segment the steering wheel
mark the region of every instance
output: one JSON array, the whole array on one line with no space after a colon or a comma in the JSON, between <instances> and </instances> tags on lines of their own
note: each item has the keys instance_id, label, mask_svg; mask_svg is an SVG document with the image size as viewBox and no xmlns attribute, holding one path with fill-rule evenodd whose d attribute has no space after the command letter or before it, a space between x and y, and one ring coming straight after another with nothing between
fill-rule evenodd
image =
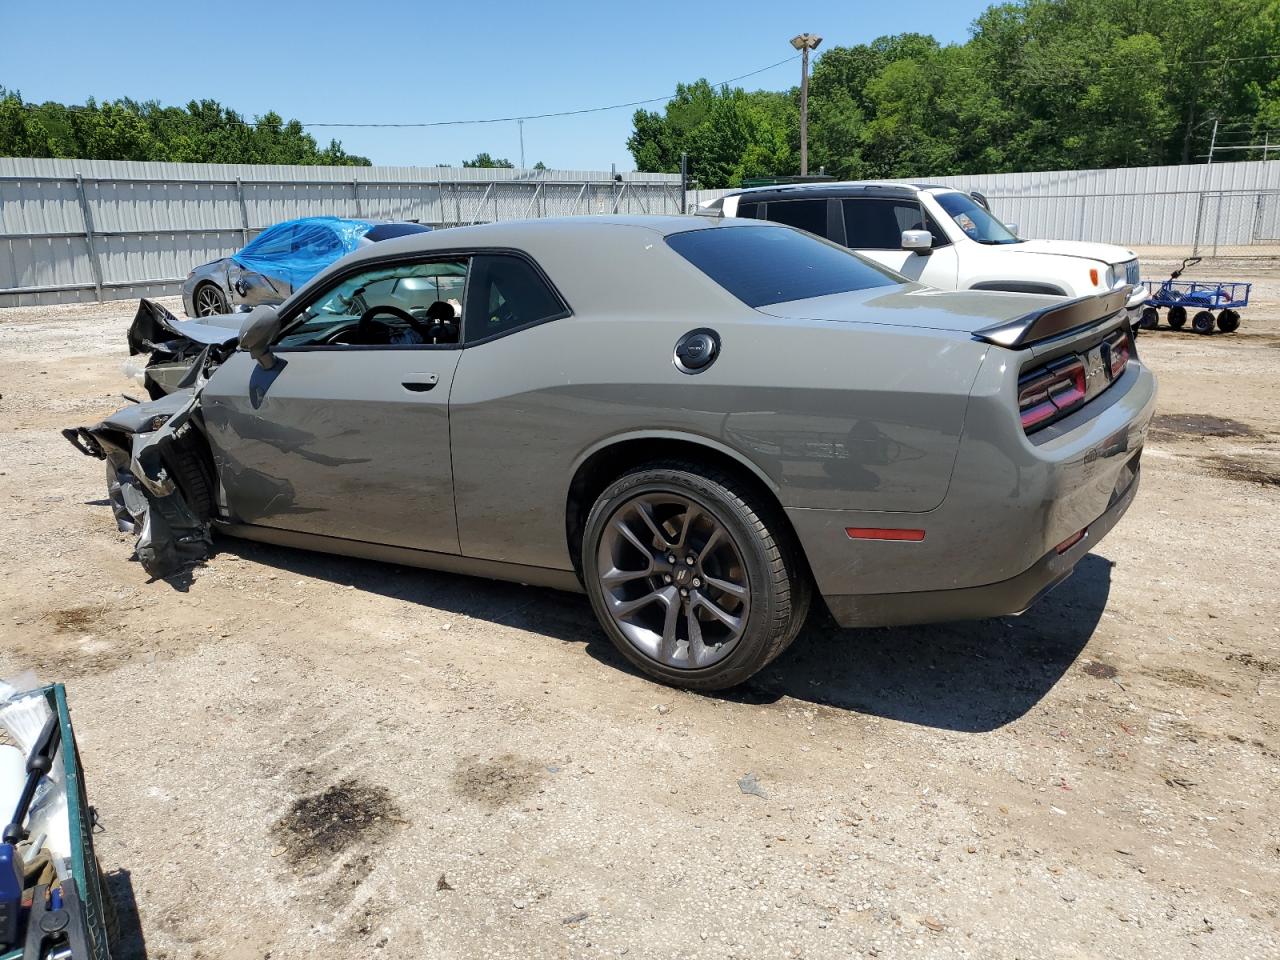
<instances>
[{"instance_id":1,"label":"steering wheel","mask_svg":"<svg viewBox=\"0 0 1280 960\"><path fill-rule=\"evenodd\" d=\"M356 329L360 343L387 343L390 339L390 330L386 324L376 323L382 328L381 339L374 339L373 324L377 322L372 319L379 314L387 314L405 322L421 336L425 342L430 342L431 326L415 317L405 310L391 305L376 305L361 313Z\"/></svg>"}]
</instances>

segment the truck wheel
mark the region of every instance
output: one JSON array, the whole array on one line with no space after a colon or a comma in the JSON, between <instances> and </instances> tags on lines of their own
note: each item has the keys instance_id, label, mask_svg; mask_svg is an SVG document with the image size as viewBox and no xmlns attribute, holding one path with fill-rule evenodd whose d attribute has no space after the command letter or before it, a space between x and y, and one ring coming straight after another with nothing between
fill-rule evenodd
<instances>
[{"instance_id":1,"label":"truck wheel","mask_svg":"<svg viewBox=\"0 0 1280 960\"><path fill-rule=\"evenodd\" d=\"M1169 308L1167 315L1167 322L1172 329L1178 330L1182 329L1186 322L1187 314L1185 307L1177 305Z\"/></svg>"},{"instance_id":2,"label":"truck wheel","mask_svg":"<svg viewBox=\"0 0 1280 960\"><path fill-rule=\"evenodd\" d=\"M1212 334L1214 327L1214 315L1205 309L1196 313L1192 319L1192 327L1195 332L1203 335Z\"/></svg>"},{"instance_id":3,"label":"truck wheel","mask_svg":"<svg viewBox=\"0 0 1280 960\"><path fill-rule=\"evenodd\" d=\"M1159 311L1154 307L1147 307L1142 310L1139 321L1139 327L1142 329L1156 329L1159 324Z\"/></svg>"},{"instance_id":4,"label":"truck wheel","mask_svg":"<svg viewBox=\"0 0 1280 960\"><path fill-rule=\"evenodd\" d=\"M1225 333L1231 333L1235 331L1239 328L1241 318L1238 312L1232 309L1222 310L1217 319L1218 328Z\"/></svg>"}]
</instances>

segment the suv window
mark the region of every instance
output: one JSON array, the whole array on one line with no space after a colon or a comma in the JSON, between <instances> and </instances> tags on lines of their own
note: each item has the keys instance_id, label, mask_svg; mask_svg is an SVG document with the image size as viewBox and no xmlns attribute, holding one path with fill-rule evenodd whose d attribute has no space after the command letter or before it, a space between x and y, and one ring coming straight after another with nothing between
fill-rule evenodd
<instances>
[{"instance_id":1,"label":"suv window","mask_svg":"<svg viewBox=\"0 0 1280 960\"><path fill-rule=\"evenodd\" d=\"M798 228L823 237L827 236L827 200L804 200L770 201L765 205L765 218L771 221L781 223Z\"/></svg>"},{"instance_id":2,"label":"suv window","mask_svg":"<svg viewBox=\"0 0 1280 960\"><path fill-rule=\"evenodd\" d=\"M948 245L950 241L933 220L925 214L919 202L907 199L869 198L853 198L842 201L847 245L854 249L901 250L901 235L903 231L926 229L932 234L934 248Z\"/></svg>"},{"instance_id":3,"label":"suv window","mask_svg":"<svg viewBox=\"0 0 1280 960\"><path fill-rule=\"evenodd\" d=\"M262 231L235 256L258 257L275 257L286 256L292 252L297 228L295 224L279 224Z\"/></svg>"},{"instance_id":4,"label":"suv window","mask_svg":"<svg viewBox=\"0 0 1280 960\"><path fill-rule=\"evenodd\" d=\"M665 239L669 246L719 285L749 306L753 307L902 283L902 278L832 243L795 230L764 226L734 226L727 225L672 234Z\"/></svg>"},{"instance_id":5,"label":"suv window","mask_svg":"<svg viewBox=\"0 0 1280 960\"><path fill-rule=\"evenodd\" d=\"M467 273L466 258L374 267L345 278L321 292L303 308L277 343L280 348L334 346L405 346L456 343ZM361 316L379 307L389 308L371 315L364 325L359 323Z\"/></svg>"},{"instance_id":6,"label":"suv window","mask_svg":"<svg viewBox=\"0 0 1280 960\"><path fill-rule=\"evenodd\" d=\"M518 328L567 315L567 308L531 263L520 257L508 255L478 255L472 258L471 277L468 293L467 310L464 315L465 339L469 343L502 335Z\"/></svg>"},{"instance_id":7,"label":"suv window","mask_svg":"<svg viewBox=\"0 0 1280 960\"><path fill-rule=\"evenodd\" d=\"M1022 242L1006 226L969 196L959 192L948 191L934 194L934 199L952 218L970 238L980 243L991 245L1009 244Z\"/></svg>"}]
</instances>

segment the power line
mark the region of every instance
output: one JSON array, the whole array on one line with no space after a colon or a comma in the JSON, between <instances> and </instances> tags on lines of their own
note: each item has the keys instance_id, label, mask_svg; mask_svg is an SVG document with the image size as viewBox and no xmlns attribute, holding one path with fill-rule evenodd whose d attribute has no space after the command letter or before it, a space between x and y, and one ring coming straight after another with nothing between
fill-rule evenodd
<instances>
[{"instance_id":1,"label":"power line","mask_svg":"<svg viewBox=\"0 0 1280 960\"><path fill-rule=\"evenodd\" d=\"M419 128L500 123L580 115L639 106L669 100L675 96L674 92L661 96L611 105L537 114L475 119L423 122L401 122L381 123L359 122L347 123L325 122L301 123L304 128ZM799 58L798 54L718 83L713 86L725 86L792 62ZM247 125L256 125L247 121L240 121Z\"/></svg>"}]
</instances>

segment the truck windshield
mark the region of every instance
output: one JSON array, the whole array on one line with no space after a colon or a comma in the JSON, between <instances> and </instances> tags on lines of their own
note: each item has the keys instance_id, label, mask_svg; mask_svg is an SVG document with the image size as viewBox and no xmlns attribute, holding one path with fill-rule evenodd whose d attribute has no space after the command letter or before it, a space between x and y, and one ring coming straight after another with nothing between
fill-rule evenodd
<instances>
[{"instance_id":1,"label":"truck windshield","mask_svg":"<svg viewBox=\"0 0 1280 960\"><path fill-rule=\"evenodd\" d=\"M1008 244L1021 242L1003 223L966 194L950 191L933 195L935 200L951 217L969 238L984 244Z\"/></svg>"}]
</instances>

